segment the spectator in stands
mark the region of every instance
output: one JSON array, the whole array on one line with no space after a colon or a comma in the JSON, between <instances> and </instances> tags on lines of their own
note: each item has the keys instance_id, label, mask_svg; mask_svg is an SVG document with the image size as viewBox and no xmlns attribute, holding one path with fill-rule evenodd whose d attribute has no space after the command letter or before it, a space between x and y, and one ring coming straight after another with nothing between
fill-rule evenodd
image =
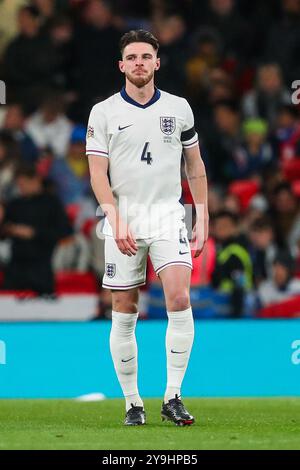
<instances>
[{"instance_id":1,"label":"spectator in stands","mask_svg":"<svg viewBox=\"0 0 300 470\"><path fill-rule=\"evenodd\" d=\"M235 106L235 89L232 77L225 70L220 67L208 68L205 78L202 83L198 83L198 88L192 88L188 87L187 92L190 100L193 105L196 125L198 128L203 141L201 146L202 148L202 155L204 159L206 167L209 168L211 157L206 156L206 143L211 147L209 144L214 141L214 137L216 132L215 110L220 103L229 104Z\"/></svg>"},{"instance_id":2,"label":"spectator in stands","mask_svg":"<svg viewBox=\"0 0 300 470\"><path fill-rule=\"evenodd\" d=\"M230 212L223 210L218 213L213 217L212 226L212 233L217 243L217 259L215 269L212 276L212 286L222 292L227 293L230 297L230 306L231 316L235 318L239 317L243 315L246 294L252 289L252 262L246 248L243 244L238 232L238 221L236 216Z\"/></svg>"},{"instance_id":3,"label":"spectator in stands","mask_svg":"<svg viewBox=\"0 0 300 470\"><path fill-rule=\"evenodd\" d=\"M105 98L114 92L118 92L122 85L121 79L119 71L112 58L120 56L118 47L121 34L115 27L113 21L114 17L111 5L110 3L102 0L87 0L83 5L83 9L81 23L74 29L74 53L72 59L76 81L76 89L80 97L78 104L76 119L80 122L86 122L91 106Z\"/></svg>"},{"instance_id":4,"label":"spectator in stands","mask_svg":"<svg viewBox=\"0 0 300 470\"><path fill-rule=\"evenodd\" d=\"M284 105L279 109L276 122L276 126L274 131L272 135L272 139L276 145L277 153L282 161L291 159L300 155L300 131L299 112L298 107L292 104Z\"/></svg>"},{"instance_id":5,"label":"spectator in stands","mask_svg":"<svg viewBox=\"0 0 300 470\"><path fill-rule=\"evenodd\" d=\"M85 150L86 128L83 126L79 125L74 127L70 138L70 142L67 154L65 159L54 159L51 166L48 176L55 183L58 194L64 205L75 204L80 204L85 197L90 194L90 180L87 159L83 158Z\"/></svg>"},{"instance_id":6,"label":"spectator in stands","mask_svg":"<svg viewBox=\"0 0 300 470\"><path fill-rule=\"evenodd\" d=\"M299 112L298 108L294 105L290 105L282 109L278 117L278 126L275 132L275 140L278 146L279 153L281 161L284 162L290 161L291 159L295 158L299 159L300 155L300 127Z\"/></svg>"},{"instance_id":7,"label":"spectator in stands","mask_svg":"<svg viewBox=\"0 0 300 470\"><path fill-rule=\"evenodd\" d=\"M254 286L258 287L261 282L271 277L272 270L272 266L278 250L274 240L274 231L270 220L266 217L260 217L251 224L248 235L250 244L249 250L253 265Z\"/></svg>"},{"instance_id":8,"label":"spectator in stands","mask_svg":"<svg viewBox=\"0 0 300 470\"><path fill-rule=\"evenodd\" d=\"M172 93L181 95L185 89L186 81L185 64L187 51L186 36L186 25L184 20L179 14L169 14L153 25L155 32L160 44L159 55L161 63L160 68L157 74L157 79L158 87L164 90L167 89ZM176 75L176 80L173 79Z\"/></svg>"},{"instance_id":9,"label":"spectator in stands","mask_svg":"<svg viewBox=\"0 0 300 470\"><path fill-rule=\"evenodd\" d=\"M274 259L271 278L261 283L258 290L258 296L259 302L262 307L267 307L268 305L275 304L293 297L293 296L300 295L300 280L295 278L294 277L294 261L292 257L285 252L281 252Z\"/></svg>"},{"instance_id":10,"label":"spectator in stands","mask_svg":"<svg viewBox=\"0 0 300 470\"><path fill-rule=\"evenodd\" d=\"M225 57L241 60L241 59L245 60L248 52L252 36L248 25L240 15L236 7L236 0L210 0L209 2L207 13L203 7L203 3L198 2L199 23L214 29L220 35Z\"/></svg>"},{"instance_id":11,"label":"spectator in stands","mask_svg":"<svg viewBox=\"0 0 300 470\"><path fill-rule=\"evenodd\" d=\"M59 158L64 158L67 152L73 125L64 113L65 109L65 104L61 94L54 92L50 92L44 100L40 109L33 114L27 121L26 130L40 150L44 150L47 148L51 148L55 156Z\"/></svg>"},{"instance_id":12,"label":"spectator in stands","mask_svg":"<svg viewBox=\"0 0 300 470\"><path fill-rule=\"evenodd\" d=\"M0 16L1 20L0 27L0 58L1 58L6 47L9 42L18 34L17 25L17 20L16 22L18 12L21 6L23 6L28 2L25 0L2 0L0 3Z\"/></svg>"},{"instance_id":13,"label":"spectator in stands","mask_svg":"<svg viewBox=\"0 0 300 470\"><path fill-rule=\"evenodd\" d=\"M263 196L266 200L268 206L268 210L270 210L272 202L274 198L274 191L276 187L280 185L284 182L286 181L279 164L279 166L274 168L273 167L270 171L266 171L266 174L264 175L264 179L262 187L263 195L262 193Z\"/></svg>"},{"instance_id":14,"label":"spectator in stands","mask_svg":"<svg viewBox=\"0 0 300 470\"><path fill-rule=\"evenodd\" d=\"M59 242L58 243L54 251L52 259L52 264L54 272L65 272L74 271L83 273L88 271L90 267L91 261L91 253L90 246L87 240L82 233L75 233L70 237L66 238Z\"/></svg>"},{"instance_id":15,"label":"spectator in stands","mask_svg":"<svg viewBox=\"0 0 300 470\"><path fill-rule=\"evenodd\" d=\"M230 194L226 194L223 200L223 209L226 210L239 217L241 212L241 205L239 197L235 194L232 194L228 193Z\"/></svg>"},{"instance_id":16,"label":"spectator in stands","mask_svg":"<svg viewBox=\"0 0 300 470\"><path fill-rule=\"evenodd\" d=\"M4 212L4 207L1 203L1 198L0 201L0 270L1 272L0 283L2 283L2 273L4 269L4 267L9 260L10 254L10 246L9 241L5 240L1 238L1 227L4 216L5 210Z\"/></svg>"},{"instance_id":17,"label":"spectator in stands","mask_svg":"<svg viewBox=\"0 0 300 470\"><path fill-rule=\"evenodd\" d=\"M3 124L3 129L10 132L15 141L20 145L21 158L24 163L33 164L37 161L39 155L38 150L32 139L29 135L25 130L25 116L23 108L20 104L15 103L8 105L6 111Z\"/></svg>"},{"instance_id":18,"label":"spectator in stands","mask_svg":"<svg viewBox=\"0 0 300 470\"><path fill-rule=\"evenodd\" d=\"M14 179L15 171L17 166L20 162L20 148L19 143L15 141L10 133L6 131L1 131L0 134L0 202L5 202L9 200L14 194Z\"/></svg>"},{"instance_id":19,"label":"spectator in stands","mask_svg":"<svg viewBox=\"0 0 300 470\"><path fill-rule=\"evenodd\" d=\"M255 88L246 94L242 102L242 107L244 118L261 118L266 120L272 128L275 126L277 116L279 110L283 104L290 104L291 100L290 93L284 86L280 67L274 63L268 63L260 66L257 71L257 80Z\"/></svg>"},{"instance_id":20,"label":"spectator in stands","mask_svg":"<svg viewBox=\"0 0 300 470\"><path fill-rule=\"evenodd\" d=\"M242 233L248 235L251 227L253 223L255 223L257 219L264 219L269 209L269 205L267 200L265 196L262 192L259 192L253 196L250 200L248 206L245 211L242 218L241 223L241 229Z\"/></svg>"},{"instance_id":21,"label":"spectator in stands","mask_svg":"<svg viewBox=\"0 0 300 470\"><path fill-rule=\"evenodd\" d=\"M296 256L300 247L300 213L299 202L293 192L289 183L287 182L280 183L274 188L272 205L270 213L273 221L275 232L276 241L281 248L291 251L292 255Z\"/></svg>"},{"instance_id":22,"label":"spectator in stands","mask_svg":"<svg viewBox=\"0 0 300 470\"><path fill-rule=\"evenodd\" d=\"M205 30L200 30L194 39L194 52L191 58L186 62L187 82L187 90L189 95L194 101L206 91L210 84L210 72L220 64L220 40L213 30Z\"/></svg>"},{"instance_id":23,"label":"spectator in stands","mask_svg":"<svg viewBox=\"0 0 300 470\"><path fill-rule=\"evenodd\" d=\"M217 103L214 107L214 117L216 129L207 137L204 143L207 151L207 155L208 169L211 181L224 185L230 181L230 171L229 166L236 153L240 152L242 140L240 125L240 115L237 102L224 100Z\"/></svg>"},{"instance_id":24,"label":"spectator in stands","mask_svg":"<svg viewBox=\"0 0 300 470\"><path fill-rule=\"evenodd\" d=\"M230 74L220 67L214 67L209 71L208 84L208 102L211 108L213 106L221 101L225 102L227 99L227 102L231 102L235 100L234 82Z\"/></svg>"},{"instance_id":25,"label":"spectator in stands","mask_svg":"<svg viewBox=\"0 0 300 470\"><path fill-rule=\"evenodd\" d=\"M249 119L243 123L243 128L245 139L245 143L241 146L240 151L233 154L233 157L230 163L230 173L232 179L252 179L254 178L260 181L265 170L275 165L275 156L274 151L271 145L267 140L267 135L268 127L266 121L259 119Z\"/></svg>"},{"instance_id":26,"label":"spectator in stands","mask_svg":"<svg viewBox=\"0 0 300 470\"><path fill-rule=\"evenodd\" d=\"M10 100L22 103L26 107L26 111L32 111L39 104L41 97L52 84L52 77L56 67L56 63L55 52L51 43L47 36L40 34L40 18L38 9L33 6L25 6L20 8L18 18L19 35L8 44L4 58L5 79Z\"/></svg>"},{"instance_id":27,"label":"spectator in stands","mask_svg":"<svg viewBox=\"0 0 300 470\"><path fill-rule=\"evenodd\" d=\"M11 239L11 258L5 270L4 283L3 288L11 290L32 290L41 295L54 294L54 278L51 264L52 254L57 241L71 232L64 210L56 197L43 191L42 182L40 178L32 167L19 168L16 174L16 180L20 195L8 203L5 209L5 214L2 226L2 236Z\"/></svg>"},{"instance_id":28,"label":"spectator in stands","mask_svg":"<svg viewBox=\"0 0 300 470\"><path fill-rule=\"evenodd\" d=\"M300 78L299 55L300 33L300 4L298 0L281 0L282 11L277 22L273 24L266 41L265 48L265 56L267 60L270 60L279 64L283 72L286 83L290 84L294 80Z\"/></svg>"},{"instance_id":29,"label":"spectator in stands","mask_svg":"<svg viewBox=\"0 0 300 470\"><path fill-rule=\"evenodd\" d=\"M72 62L72 58L74 43L73 32L73 25L71 19L66 16L56 16L49 23L49 34L51 42L55 50L56 58L56 67L54 81L56 85L59 89L63 90L68 101L71 102L75 100L77 96L75 94L74 89L74 85L75 78L74 73L74 65Z\"/></svg>"},{"instance_id":30,"label":"spectator in stands","mask_svg":"<svg viewBox=\"0 0 300 470\"><path fill-rule=\"evenodd\" d=\"M223 207L223 197L222 193L212 186L208 187L208 206L209 212L212 216L220 211Z\"/></svg>"},{"instance_id":31,"label":"spectator in stands","mask_svg":"<svg viewBox=\"0 0 300 470\"><path fill-rule=\"evenodd\" d=\"M46 30L53 17L54 17L57 6L60 2L58 2L54 0L31 0L31 4L35 6L38 9L40 18L41 26L43 30Z\"/></svg>"}]
</instances>

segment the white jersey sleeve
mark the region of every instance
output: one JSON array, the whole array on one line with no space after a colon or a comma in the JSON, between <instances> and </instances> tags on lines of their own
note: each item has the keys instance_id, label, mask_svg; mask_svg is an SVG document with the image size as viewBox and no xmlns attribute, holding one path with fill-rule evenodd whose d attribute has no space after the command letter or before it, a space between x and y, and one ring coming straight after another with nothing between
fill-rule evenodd
<instances>
[{"instance_id":1,"label":"white jersey sleeve","mask_svg":"<svg viewBox=\"0 0 300 470\"><path fill-rule=\"evenodd\" d=\"M194 118L192 110L188 102L184 99L186 110L186 115L185 122L182 129L181 136L181 140L183 148L190 148L194 146L198 145L198 135L196 131L195 132L194 122Z\"/></svg>"},{"instance_id":2,"label":"white jersey sleeve","mask_svg":"<svg viewBox=\"0 0 300 470\"><path fill-rule=\"evenodd\" d=\"M109 157L109 153L107 125L105 115L103 110L98 104L93 107L90 114L88 123L88 127L86 139L86 155L95 155L105 157Z\"/></svg>"}]
</instances>

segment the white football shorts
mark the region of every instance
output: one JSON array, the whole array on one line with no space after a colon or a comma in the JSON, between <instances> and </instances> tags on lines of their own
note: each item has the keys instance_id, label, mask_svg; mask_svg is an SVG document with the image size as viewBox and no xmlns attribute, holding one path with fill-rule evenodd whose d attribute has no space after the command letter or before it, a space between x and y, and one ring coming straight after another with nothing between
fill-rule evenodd
<instances>
[{"instance_id":1,"label":"white football shorts","mask_svg":"<svg viewBox=\"0 0 300 470\"><path fill-rule=\"evenodd\" d=\"M134 288L146 284L146 278L147 258L149 254L154 269L157 275L164 269L169 266L176 265L185 266L193 270L190 245L188 240L186 227L185 226L179 230L178 237L168 238L161 237L157 238L139 239L136 240L138 248L136 255L130 257L121 253L113 237L106 236L105 241L105 273L103 279L103 287L108 289L123 290Z\"/></svg>"}]
</instances>

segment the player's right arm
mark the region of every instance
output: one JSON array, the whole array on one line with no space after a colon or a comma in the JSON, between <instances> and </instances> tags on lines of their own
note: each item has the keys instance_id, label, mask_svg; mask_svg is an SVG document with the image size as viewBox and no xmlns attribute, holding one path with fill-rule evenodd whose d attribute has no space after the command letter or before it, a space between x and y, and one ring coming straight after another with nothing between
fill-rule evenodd
<instances>
[{"instance_id":1,"label":"player's right arm","mask_svg":"<svg viewBox=\"0 0 300 470\"><path fill-rule=\"evenodd\" d=\"M135 255L137 251L137 247L135 239L128 226L122 221L115 203L112 191L109 183L108 174L108 158L95 155L88 155L91 183L92 188L96 198L108 220L112 228L114 237L118 247L121 252L129 256Z\"/></svg>"},{"instance_id":2,"label":"player's right arm","mask_svg":"<svg viewBox=\"0 0 300 470\"><path fill-rule=\"evenodd\" d=\"M124 254L131 256L135 254L137 250L136 242L128 226L122 220L118 212L108 178L109 150L109 144L107 122L107 110L102 102L94 106L91 111L89 118L86 147L86 153L88 157L89 163L91 181L91 185L97 200L105 214L112 228L115 240L120 251Z\"/></svg>"}]
</instances>

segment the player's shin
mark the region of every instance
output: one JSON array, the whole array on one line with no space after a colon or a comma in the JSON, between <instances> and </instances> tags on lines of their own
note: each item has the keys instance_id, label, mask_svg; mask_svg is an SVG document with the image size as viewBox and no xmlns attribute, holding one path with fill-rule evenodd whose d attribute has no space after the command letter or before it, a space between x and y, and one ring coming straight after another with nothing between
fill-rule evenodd
<instances>
[{"instance_id":1,"label":"player's shin","mask_svg":"<svg viewBox=\"0 0 300 470\"><path fill-rule=\"evenodd\" d=\"M180 396L181 385L187 368L194 337L194 323L191 306L184 311L168 312L168 326L166 336L167 371L167 386L164 398L164 402L166 403L177 395Z\"/></svg>"},{"instance_id":2,"label":"player's shin","mask_svg":"<svg viewBox=\"0 0 300 470\"><path fill-rule=\"evenodd\" d=\"M137 346L135 334L135 329L138 316L138 313L131 314L112 311L112 325L110 337L110 348L114 365L119 382L126 400L126 410L130 409L131 405L138 406L144 406L138 391L137 382Z\"/></svg>"}]
</instances>

